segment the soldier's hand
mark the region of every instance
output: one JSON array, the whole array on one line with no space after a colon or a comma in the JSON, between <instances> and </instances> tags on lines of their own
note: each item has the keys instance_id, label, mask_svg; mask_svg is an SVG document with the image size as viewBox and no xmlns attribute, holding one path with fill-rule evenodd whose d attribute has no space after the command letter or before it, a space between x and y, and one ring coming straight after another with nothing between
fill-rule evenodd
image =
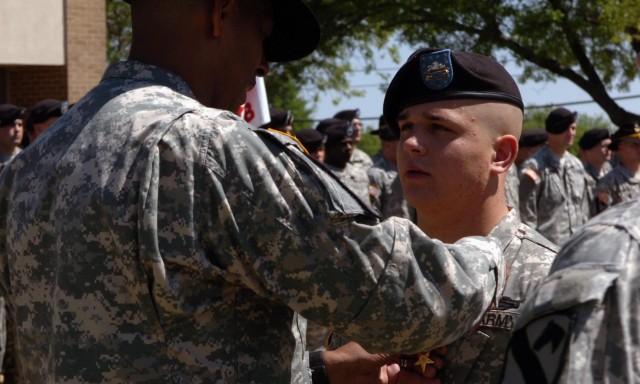
<instances>
[{"instance_id":1,"label":"soldier's hand","mask_svg":"<svg viewBox=\"0 0 640 384\"><path fill-rule=\"evenodd\" d=\"M386 384L440 384L439 380L435 379L436 367L430 368L423 373L413 370L400 369L401 355L379 354L371 354L367 352L358 344L353 341L335 350L324 352L324 363L331 384L351 383L356 384L369 384L373 383ZM442 365L442 360L438 358L440 368Z\"/></svg>"}]
</instances>

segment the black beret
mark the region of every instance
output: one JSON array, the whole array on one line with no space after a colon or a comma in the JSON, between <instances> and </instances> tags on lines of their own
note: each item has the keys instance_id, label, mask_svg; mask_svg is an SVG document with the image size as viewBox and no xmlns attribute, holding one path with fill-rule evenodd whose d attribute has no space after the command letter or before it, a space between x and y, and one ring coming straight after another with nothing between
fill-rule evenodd
<instances>
[{"instance_id":1,"label":"black beret","mask_svg":"<svg viewBox=\"0 0 640 384\"><path fill-rule=\"evenodd\" d=\"M578 143L579 147L584 150L588 150L593 148L604 140L610 138L611 135L608 129L600 128L594 128L585 132L580 139Z\"/></svg>"},{"instance_id":2,"label":"black beret","mask_svg":"<svg viewBox=\"0 0 640 384\"><path fill-rule=\"evenodd\" d=\"M19 119L23 117L26 111L26 108L17 106L12 104L2 104L0 107L0 126L4 126L13 125L16 119Z\"/></svg>"},{"instance_id":3,"label":"black beret","mask_svg":"<svg viewBox=\"0 0 640 384\"><path fill-rule=\"evenodd\" d=\"M33 124L38 124L43 122L52 117L60 117L67 111L69 103L54 99L44 99L35 104L30 113L28 120Z\"/></svg>"},{"instance_id":4,"label":"black beret","mask_svg":"<svg viewBox=\"0 0 640 384\"><path fill-rule=\"evenodd\" d=\"M267 61L272 62L286 62L300 59L312 53L316 48L320 40L320 27L317 19L313 13L303 0L279 0L271 2L273 10L274 22L272 31L266 39L264 43L264 50ZM133 0L124 0L129 4Z\"/></svg>"},{"instance_id":5,"label":"black beret","mask_svg":"<svg viewBox=\"0 0 640 384\"><path fill-rule=\"evenodd\" d=\"M534 129L528 130L523 132L520 138L519 143L519 148L524 148L535 147L543 144L547 142L548 138L547 134L544 130L540 129Z\"/></svg>"},{"instance_id":6,"label":"black beret","mask_svg":"<svg viewBox=\"0 0 640 384\"><path fill-rule=\"evenodd\" d=\"M324 135L315 129L306 128L301 130L296 133L296 137L309 152L314 152L318 150L325 141Z\"/></svg>"},{"instance_id":7,"label":"black beret","mask_svg":"<svg viewBox=\"0 0 640 384\"><path fill-rule=\"evenodd\" d=\"M350 110L345 110L337 112L334 116L334 118L342 119L344 120L351 121L356 118L359 118L360 113L360 109L354 109Z\"/></svg>"},{"instance_id":8,"label":"black beret","mask_svg":"<svg viewBox=\"0 0 640 384\"><path fill-rule=\"evenodd\" d=\"M399 139L391 129L382 115L379 120L379 129L371 131L371 134L378 135L382 141L394 141Z\"/></svg>"},{"instance_id":9,"label":"black beret","mask_svg":"<svg viewBox=\"0 0 640 384\"><path fill-rule=\"evenodd\" d=\"M326 119L320 122L316 128L317 131L322 133L326 137L326 141L325 141L327 145L342 141L346 138L351 138L354 136L355 132L353 125L349 122L345 120L334 118Z\"/></svg>"},{"instance_id":10,"label":"black beret","mask_svg":"<svg viewBox=\"0 0 640 384\"><path fill-rule=\"evenodd\" d=\"M437 48L422 48L413 53L392 79L384 99L383 112L386 119L392 129L398 133L397 117L403 109L409 106L433 101L455 99L477 99L498 101L513 104L524 111L524 107L518 87L511 75L499 63L488 57L473 53Z\"/></svg>"},{"instance_id":11,"label":"black beret","mask_svg":"<svg viewBox=\"0 0 640 384\"><path fill-rule=\"evenodd\" d=\"M324 134L327 129L331 127L338 126L344 126L348 127L352 124L348 121L342 119L336 118L329 118L327 119L321 120L317 125L315 129L320 132Z\"/></svg>"},{"instance_id":12,"label":"black beret","mask_svg":"<svg viewBox=\"0 0 640 384\"><path fill-rule=\"evenodd\" d=\"M577 112L573 112L565 108L560 107L555 109L550 112L545 121L545 127L546 131L550 133L559 134L565 132L569 127L572 124L576 121Z\"/></svg>"},{"instance_id":13,"label":"black beret","mask_svg":"<svg viewBox=\"0 0 640 384\"><path fill-rule=\"evenodd\" d=\"M273 128L282 127L293 124L293 116L290 110L283 110L279 108L269 108L269 110L271 121L267 123L262 125L261 128Z\"/></svg>"},{"instance_id":14,"label":"black beret","mask_svg":"<svg viewBox=\"0 0 640 384\"><path fill-rule=\"evenodd\" d=\"M620 139L640 139L640 122L630 122L620 125L617 131L611 136L612 142L609 146L610 149L617 152Z\"/></svg>"}]
</instances>

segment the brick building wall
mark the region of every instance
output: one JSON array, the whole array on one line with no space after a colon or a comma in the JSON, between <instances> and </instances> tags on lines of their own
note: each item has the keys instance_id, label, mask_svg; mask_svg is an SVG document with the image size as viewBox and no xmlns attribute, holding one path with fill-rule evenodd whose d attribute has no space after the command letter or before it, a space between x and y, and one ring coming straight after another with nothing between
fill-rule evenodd
<instances>
[{"instance_id":1,"label":"brick building wall","mask_svg":"<svg viewBox=\"0 0 640 384\"><path fill-rule=\"evenodd\" d=\"M67 99L71 102L75 102L83 96L99 82L105 70L107 61L106 52L107 31L106 26L106 0L66 0L67 44L67 80L68 94Z\"/></svg>"},{"instance_id":2,"label":"brick building wall","mask_svg":"<svg viewBox=\"0 0 640 384\"><path fill-rule=\"evenodd\" d=\"M99 82L106 67L106 41L107 37L106 22L106 0L66 0L65 11L65 45L66 66L12 66L4 67L5 79L5 94L4 101L27 107L31 107L38 101L45 98L54 98L62 100L67 100L72 103L77 101Z\"/></svg>"}]
</instances>

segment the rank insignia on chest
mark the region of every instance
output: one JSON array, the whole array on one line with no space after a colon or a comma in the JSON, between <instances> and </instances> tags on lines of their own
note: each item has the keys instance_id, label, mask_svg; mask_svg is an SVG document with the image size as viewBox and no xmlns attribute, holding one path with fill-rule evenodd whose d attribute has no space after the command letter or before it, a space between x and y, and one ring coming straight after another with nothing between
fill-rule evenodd
<instances>
[{"instance_id":1,"label":"rank insignia on chest","mask_svg":"<svg viewBox=\"0 0 640 384\"><path fill-rule=\"evenodd\" d=\"M440 90L446 88L453 81L453 67L451 61L451 50L447 49L439 51L424 54L420 56L420 65L421 77L425 86L430 89L435 90Z\"/></svg>"}]
</instances>

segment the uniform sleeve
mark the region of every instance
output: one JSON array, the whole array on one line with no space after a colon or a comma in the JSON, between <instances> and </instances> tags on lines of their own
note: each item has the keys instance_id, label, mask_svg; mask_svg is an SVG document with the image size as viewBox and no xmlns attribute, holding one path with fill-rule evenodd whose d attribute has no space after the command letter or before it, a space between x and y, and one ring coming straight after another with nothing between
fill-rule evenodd
<instances>
[{"instance_id":1,"label":"uniform sleeve","mask_svg":"<svg viewBox=\"0 0 640 384\"><path fill-rule=\"evenodd\" d=\"M539 190L539 186L541 182L541 178L536 169L530 166L528 162L525 162L519 178L519 201L521 221L533 228L537 228L537 203Z\"/></svg>"},{"instance_id":2,"label":"uniform sleeve","mask_svg":"<svg viewBox=\"0 0 640 384\"><path fill-rule=\"evenodd\" d=\"M207 155L207 168L202 187L203 228L211 243L210 257L224 269L226 278L248 287L267 300L282 302L311 321L331 328L362 345L371 352L415 352L450 343L475 324L504 288L504 264L497 242L484 238L466 238L451 246L429 238L408 220L394 218L380 223L330 175L295 149L269 138L261 138L242 130L232 130L224 140L212 140Z\"/></svg>"},{"instance_id":3,"label":"uniform sleeve","mask_svg":"<svg viewBox=\"0 0 640 384\"><path fill-rule=\"evenodd\" d=\"M527 300L516 325L507 351L503 375L503 383L521 382L525 383L637 382L640 372L636 363L635 353L640 347L637 336L640 331L640 318L634 310L640 297L640 288L637 277L639 267L640 245L631 232L637 231L637 227L630 231L620 228L624 226L591 224L571 238L558 255L549 276Z\"/></svg>"}]
</instances>

